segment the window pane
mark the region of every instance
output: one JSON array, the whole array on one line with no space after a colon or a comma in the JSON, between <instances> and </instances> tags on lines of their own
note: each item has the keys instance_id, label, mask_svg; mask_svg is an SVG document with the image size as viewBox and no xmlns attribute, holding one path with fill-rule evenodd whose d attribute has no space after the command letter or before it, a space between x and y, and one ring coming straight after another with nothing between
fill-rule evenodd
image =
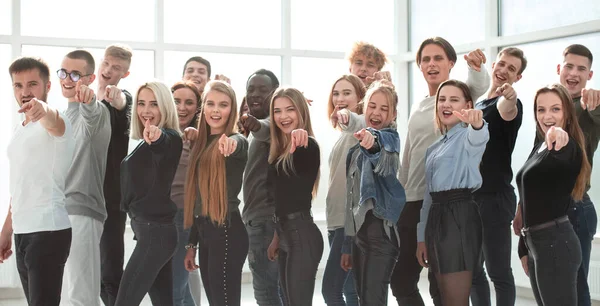
<instances>
[{"instance_id":1,"label":"window pane","mask_svg":"<svg viewBox=\"0 0 600 306\"><path fill-rule=\"evenodd\" d=\"M429 37L440 36L446 39L454 46L483 40L485 33L484 12L485 14L485 1L475 0L451 1L442 0L422 1L412 0L410 3L410 49L415 52L423 40Z\"/></svg>"},{"instance_id":2,"label":"window pane","mask_svg":"<svg viewBox=\"0 0 600 306\"><path fill-rule=\"evenodd\" d=\"M0 134L0 199L5 199L0 201L0 218L4 219L8 210L9 188L9 167L6 153L8 143L12 135L14 125L17 121L17 111L18 107L13 94L10 75L7 72L11 62L11 49L10 45L0 45L0 66L6 69L4 73L0 73L0 97L4 102L0 112L0 128L4 131L10 131Z\"/></svg>"},{"instance_id":3,"label":"window pane","mask_svg":"<svg viewBox=\"0 0 600 306\"><path fill-rule=\"evenodd\" d=\"M52 87L50 91L48 99L50 104L62 110L67 108L67 100L62 96L60 82L55 72L60 68L64 56L76 48L29 45L22 46L22 54L25 56L40 56L47 62L50 67ZM119 87L128 90L134 95L138 87L145 82L154 79L154 52L146 50L134 50L130 70L131 72L129 76L119 83ZM94 57L97 67L99 66L104 54L104 49L94 48L86 48ZM96 80L91 84L91 88L96 89L98 84Z\"/></svg>"},{"instance_id":4,"label":"window pane","mask_svg":"<svg viewBox=\"0 0 600 306\"><path fill-rule=\"evenodd\" d=\"M246 89L246 82L249 76L254 72L262 68L272 71L278 78L281 83L281 58L277 56L244 55L234 54L198 53L190 52L167 51L165 54L165 64L164 69L166 83L171 85L182 79L182 76L185 62L191 57L196 56L201 56L206 59L211 63L211 79L214 79L215 75L220 74L227 76L231 80L231 84L235 91L238 104L238 107L245 95Z\"/></svg>"},{"instance_id":5,"label":"window pane","mask_svg":"<svg viewBox=\"0 0 600 306\"><path fill-rule=\"evenodd\" d=\"M11 27L12 17L12 1L10 0L0 0L0 34L3 35L10 35L12 31L12 25Z\"/></svg>"},{"instance_id":6,"label":"window pane","mask_svg":"<svg viewBox=\"0 0 600 306\"><path fill-rule=\"evenodd\" d=\"M543 3L537 0L501 0L500 11L500 34L506 36L548 29L590 21L599 19L600 14L600 6L597 1L593 0L548 1Z\"/></svg>"},{"instance_id":7,"label":"window pane","mask_svg":"<svg viewBox=\"0 0 600 306\"><path fill-rule=\"evenodd\" d=\"M23 35L32 36L114 40L155 41L155 1L146 1L142 3L135 1L105 0L101 2L85 1L74 2L66 0L47 1L29 0L21 0L21 30ZM42 23L30 21L45 20ZM138 18L133 19L134 15Z\"/></svg>"},{"instance_id":8,"label":"window pane","mask_svg":"<svg viewBox=\"0 0 600 306\"><path fill-rule=\"evenodd\" d=\"M429 96L429 91L428 86L424 78L422 73L417 65L415 61L409 63L410 85L410 109L412 113L412 107L416 104L420 103L425 97ZM450 78L459 80L465 82L467 78L468 74L468 66L464 58L464 53L462 54L457 54L457 62L450 72Z\"/></svg>"},{"instance_id":9,"label":"window pane","mask_svg":"<svg viewBox=\"0 0 600 306\"><path fill-rule=\"evenodd\" d=\"M589 48L592 51L595 58L600 58L600 33L532 43L516 46L524 50L525 56L529 59L527 67L521 80L515 84L515 89L524 107L523 123L520 129L513 157L512 165L515 174L520 169L526 160L532 148L536 130L536 125L534 117L533 102L536 90L548 84L560 82L557 73L557 65L563 62L562 52L568 46L575 43L582 44ZM597 202L600 201L600 169L599 163L600 157L600 152L596 151L595 158L596 162L592 174L591 183L592 187L589 194L593 201ZM587 88L600 89L600 81L596 78L592 78L587 84ZM600 66L596 60L592 66L592 70L599 70Z\"/></svg>"},{"instance_id":10,"label":"window pane","mask_svg":"<svg viewBox=\"0 0 600 306\"><path fill-rule=\"evenodd\" d=\"M281 47L281 0L266 0L248 1L240 0L234 1L180 0L172 1L165 1L164 19L165 23L165 41L169 43L196 44L209 45L277 48ZM192 29L202 28L201 35Z\"/></svg>"},{"instance_id":11,"label":"window pane","mask_svg":"<svg viewBox=\"0 0 600 306\"><path fill-rule=\"evenodd\" d=\"M373 0L368 2L357 0L330 0L326 1L316 0L291 0L292 14L291 22L292 40L291 44L293 49L303 49L337 51L347 52L351 47L353 42L362 40L373 44L388 54L395 53L394 44L394 1L384 0ZM370 19L376 15L376 19Z\"/></svg>"}]
</instances>

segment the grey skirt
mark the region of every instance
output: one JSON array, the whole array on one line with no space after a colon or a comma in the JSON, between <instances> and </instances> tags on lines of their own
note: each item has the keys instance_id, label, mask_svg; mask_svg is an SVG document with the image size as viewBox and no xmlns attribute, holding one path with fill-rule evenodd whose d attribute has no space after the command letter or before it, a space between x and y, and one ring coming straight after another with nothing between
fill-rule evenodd
<instances>
[{"instance_id":1,"label":"grey skirt","mask_svg":"<svg viewBox=\"0 0 600 306\"><path fill-rule=\"evenodd\" d=\"M482 225L478 207L473 199L472 190L468 189L455 189L441 192L432 192L432 205L429 212L425 235L429 265L432 272L444 274L466 271L473 271L478 268L481 259L482 235Z\"/></svg>"}]
</instances>

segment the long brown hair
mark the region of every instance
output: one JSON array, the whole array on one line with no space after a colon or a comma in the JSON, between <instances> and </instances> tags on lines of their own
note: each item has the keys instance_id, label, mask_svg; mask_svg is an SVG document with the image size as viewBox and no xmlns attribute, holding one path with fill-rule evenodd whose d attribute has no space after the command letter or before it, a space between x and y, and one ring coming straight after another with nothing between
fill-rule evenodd
<instances>
[{"instance_id":1,"label":"long brown hair","mask_svg":"<svg viewBox=\"0 0 600 306\"><path fill-rule=\"evenodd\" d=\"M205 105L203 103L198 122L198 138L193 145L191 152L185 185L184 218L184 227L189 228L193 223L193 215L198 191L200 192L201 206L201 215L209 217L213 222L220 226L225 223L228 210L225 158L218 150L218 139L208 143L208 139L211 134L211 130L203 113ZM236 123L238 110L235 93L230 85L221 81L209 81L206 86L201 100L206 101L207 95L213 90L227 95L231 100L231 107L224 133L228 136L236 132Z\"/></svg>"},{"instance_id":2,"label":"long brown hair","mask_svg":"<svg viewBox=\"0 0 600 306\"><path fill-rule=\"evenodd\" d=\"M437 111L438 107L439 96L442 88L446 86L452 86L460 89L464 96L466 102L471 104L471 108L473 108L473 100L468 85L464 82L453 79L450 79L440 84L437 91L436 95L434 111L436 129L437 127L443 136L447 131L447 126L443 125Z\"/></svg>"},{"instance_id":3,"label":"long brown hair","mask_svg":"<svg viewBox=\"0 0 600 306\"><path fill-rule=\"evenodd\" d=\"M357 76L350 74L346 74L337 79L334 83L331 89L329 97L328 108L327 112L328 118L331 118L332 113L335 111L335 106L333 100L333 91L335 87L339 81L344 80L348 81L354 88L356 96L358 97L358 101L355 109L351 109L349 110L358 114L363 114L362 101L365 96L366 92L366 88L363 82ZM335 129L337 127L337 123L331 123Z\"/></svg>"},{"instance_id":4,"label":"long brown hair","mask_svg":"<svg viewBox=\"0 0 600 306\"><path fill-rule=\"evenodd\" d=\"M271 121L270 129L271 141L268 162L271 164L275 164L278 171L281 170L288 176L295 174L295 170L293 166L293 156L290 152L291 143L289 134L283 133L279 128L276 123ZM274 120L274 110L275 100L282 98L287 98L293 103L298 115L298 129L302 129L306 130L309 136L314 137L307 101L302 92L294 88L279 87L274 93L270 105L270 117L272 121ZM313 198L316 196L320 175L320 170L313 186Z\"/></svg>"},{"instance_id":5,"label":"long brown hair","mask_svg":"<svg viewBox=\"0 0 600 306\"><path fill-rule=\"evenodd\" d=\"M571 193L572 198L577 201L581 200L590 180L591 166L588 160L585 148L585 139L577 119L574 105L571 96L568 91L563 85L556 83L542 88L537 91L534 100L534 119L536 123L536 130L541 139L545 139L545 135L537 119L537 99L540 94L549 93L554 93L561 99L562 105L565 130L569 136L573 138L582 152L581 168L574 187Z\"/></svg>"}]
</instances>

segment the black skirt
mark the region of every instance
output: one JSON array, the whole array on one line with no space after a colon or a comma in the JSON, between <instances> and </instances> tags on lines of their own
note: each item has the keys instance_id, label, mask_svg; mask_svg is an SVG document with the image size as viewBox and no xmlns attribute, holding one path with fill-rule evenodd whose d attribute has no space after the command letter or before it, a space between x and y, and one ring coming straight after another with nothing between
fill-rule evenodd
<instances>
[{"instance_id":1,"label":"black skirt","mask_svg":"<svg viewBox=\"0 0 600 306\"><path fill-rule=\"evenodd\" d=\"M431 193L432 203L429 213L425 234L428 258L431 271L443 274L466 271L473 271L478 267L481 255L482 239L482 225L478 207L473 199L472 190L468 189L453 189L453 190Z\"/></svg>"}]
</instances>

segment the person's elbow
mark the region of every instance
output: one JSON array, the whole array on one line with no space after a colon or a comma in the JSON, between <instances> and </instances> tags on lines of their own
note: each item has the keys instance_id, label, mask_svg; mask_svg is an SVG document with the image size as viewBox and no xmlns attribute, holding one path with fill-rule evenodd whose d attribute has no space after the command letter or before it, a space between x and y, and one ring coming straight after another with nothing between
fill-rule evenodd
<instances>
[{"instance_id":1,"label":"person's elbow","mask_svg":"<svg viewBox=\"0 0 600 306\"><path fill-rule=\"evenodd\" d=\"M499 113L501 117L504 121L509 122L513 120L517 117L518 113L518 109L516 108L511 109L506 111L499 110Z\"/></svg>"}]
</instances>

